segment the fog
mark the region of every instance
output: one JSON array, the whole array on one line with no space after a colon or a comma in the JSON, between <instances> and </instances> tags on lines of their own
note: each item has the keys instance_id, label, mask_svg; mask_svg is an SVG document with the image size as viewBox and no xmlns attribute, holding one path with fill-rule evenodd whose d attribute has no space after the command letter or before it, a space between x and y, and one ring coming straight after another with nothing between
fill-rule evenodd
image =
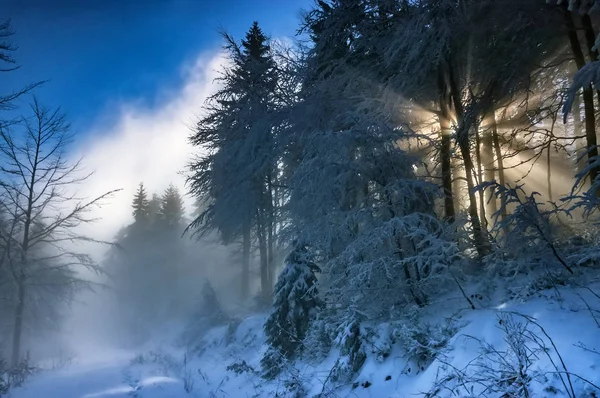
<instances>
[{"instance_id":1,"label":"fog","mask_svg":"<svg viewBox=\"0 0 600 398\"><path fill-rule=\"evenodd\" d=\"M146 265L148 269L162 267L174 273L174 283L165 285L164 297L170 297L178 306L177 311L157 319L153 329L141 339L133 338L123 316L128 310L115 290L115 281L105 274L98 274L86 269L79 269L82 278L93 282L92 289L78 292L74 303L65 308L63 321L58 330L50 333L26 335L27 347L32 358L42 360L52 357L75 357L100 359L108 350L134 348L148 339L156 337L171 327L178 327L198 303L204 281L208 279L218 292L220 301L232 312L236 311L238 289L235 268L236 246L224 247L214 235L198 240L182 233L194 210L194 200L186 194L184 169L191 156L192 147L188 143L190 127L197 118L205 100L217 87L214 81L224 56L217 52L207 52L200 55L180 69L185 82L180 88L166 88L159 94L161 99L155 107L149 108L135 101L120 104L114 116L105 117L80 135L87 138L77 140L70 155L73 161L82 158L85 171L94 173L90 178L77 186L77 191L90 199L112 190L119 190L92 212L96 222L80 226L77 232L101 241L119 243L117 233L134 221L132 214L132 200L140 182L147 188L149 198L155 193L160 196L171 183L182 195L185 217L169 239L177 244L179 258L164 266L160 247L155 247L154 258ZM111 263L110 252L125 252L129 256L137 249L125 246L117 248L108 244L87 243L76 247L77 251L89 253L104 270L120 271ZM151 321L154 309L148 307L143 316ZM138 274L137 278L143 279L147 274ZM148 291L148 295L157 295L156 291ZM144 286L144 280L138 280L140 285Z\"/></svg>"},{"instance_id":2,"label":"fog","mask_svg":"<svg viewBox=\"0 0 600 398\"><path fill-rule=\"evenodd\" d=\"M114 189L122 189L109 204L98 212L99 221L86 227L101 239L111 239L118 229L132 220L131 207L131 200L139 183L143 181L150 191L162 191L171 183L185 193L183 172L193 150L187 140L190 133L190 128L195 122L205 100L216 88L214 80L217 76L219 67L224 62L221 54L217 52L201 53L195 60L183 66L179 72L185 77L183 86L178 89L165 89L160 96L165 99L151 109L135 102L120 104L116 116L107 118L80 135L88 138L79 141L72 155L73 159L83 157L85 166L95 174L80 188L89 198ZM186 207L190 208L192 201L186 194ZM100 252L93 253L101 256Z\"/></svg>"}]
</instances>

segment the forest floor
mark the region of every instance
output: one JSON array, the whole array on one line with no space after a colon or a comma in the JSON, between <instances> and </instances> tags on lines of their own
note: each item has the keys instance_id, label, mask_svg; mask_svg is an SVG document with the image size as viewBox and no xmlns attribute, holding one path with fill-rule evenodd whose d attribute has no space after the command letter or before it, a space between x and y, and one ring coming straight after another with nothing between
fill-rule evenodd
<instances>
[{"instance_id":1,"label":"forest floor","mask_svg":"<svg viewBox=\"0 0 600 398\"><path fill-rule=\"evenodd\" d=\"M151 398L216 397L315 397L388 397L600 397L600 291L600 285L579 288L559 287L539 292L525 301L503 303L492 309L468 310L453 315L456 327L447 344L432 362L420 364L406 358L405 351L400 344L393 342L386 356L376 355L374 349L366 349L367 359L357 374L346 383L332 383L330 379L331 369L340 355L336 349L318 363L299 360L277 379L267 382L257 374L265 347L262 327L267 315L261 314L245 318L236 328L224 326L211 329L203 338L196 351L185 353L180 349L157 343L137 352L104 351L101 357L78 359L58 369L41 371L32 376L23 386L13 390L8 396L14 398L115 398L128 397ZM432 309L432 319L441 319L449 314L437 313ZM384 336L389 325L381 323L377 328Z\"/></svg>"}]
</instances>

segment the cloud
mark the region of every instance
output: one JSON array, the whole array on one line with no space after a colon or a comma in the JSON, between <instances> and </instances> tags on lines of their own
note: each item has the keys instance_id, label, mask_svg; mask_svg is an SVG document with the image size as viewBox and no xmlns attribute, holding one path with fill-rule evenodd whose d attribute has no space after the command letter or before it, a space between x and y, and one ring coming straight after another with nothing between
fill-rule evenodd
<instances>
[{"instance_id":1,"label":"cloud","mask_svg":"<svg viewBox=\"0 0 600 398\"><path fill-rule=\"evenodd\" d=\"M156 105L151 107L142 105L140 100L120 105L116 116L109 122L104 121L92 127L85 135L86 139L78 142L72 153L74 159L83 157L83 165L87 171L95 171L91 178L78 188L79 192L89 198L97 197L110 190L121 189L95 214L101 219L92 225L86 226L81 230L97 239L111 240L118 229L132 222L131 201L139 183L143 182L149 192L161 192L172 182L184 193L184 178L181 174L195 149L187 141L190 134L189 126L193 124L201 110L204 101L216 88L214 81L224 61L223 55L216 52L202 54L191 63L181 69L184 83L179 89L163 92ZM185 200L189 208L190 197Z\"/></svg>"}]
</instances>

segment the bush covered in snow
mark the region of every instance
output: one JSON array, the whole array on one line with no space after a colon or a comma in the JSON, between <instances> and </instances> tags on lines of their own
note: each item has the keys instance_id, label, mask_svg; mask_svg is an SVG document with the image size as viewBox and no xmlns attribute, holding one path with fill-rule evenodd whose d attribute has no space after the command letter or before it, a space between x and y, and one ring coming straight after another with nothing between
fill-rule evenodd
<instances>
[{"instance_id":1,"label":"bush covered in snow","mask_svg":"<svg viewBox=\"0 0 600 398\"><path fill-rule=\"evenodd\" d=\"M28 379L39 370L37 367L32 364L28 353L16 366L10 366L7 361L0 357L0 397L8 393L11 389L22 386L25 382Z\"/></svg>"},{"instance_id":2,"label":"bush covered in snow","mask_svg":"<svg viewBox=\"0 0 600 398\"><path fill-rule=\"evenodd\" d=\"M130 360L130 365L150 365L157 368L155 369L163 376L173 375L178 373L180 366L180 361L171 354L162 350L151 350L146 352L140 353Z\"/></svg>"},{"instance_id":3,"label":"bush covered in snow","mask_svg":"<svg viewBox=\"0 0 600 398\"><path fill-rule=\"evenodd\" d=\"M529 397L563 395L572 398L579 397L596 397L600 389L594 382L594 377L590 380L573 373L569 370L553 339L535 318L518 313L500 312L497 315L497 328L502 332L503 340L501 344L494 344L470 335L463 335L463 339L475 341L479 347L479 354L464 367L460 369L443 364L444 375L435 382L427 397L439 397L442 391L450 392L453 396L476 396Z\"/></svg>"},{"instance_id":4,"label":"bush covered in snow","mask_svg":"<svg viewBox=\"0 0 600 398\"><path fill-rule=\"evenodd\" d=\"M274 307L273 311L267 320L264 327L266 337L269 348L261 363L267 377L272 377L279 372L282 358L289 359L295 356L302 346L303 341L309 328L310 323L315 317L318 309L322 304L318 295L316 273L320 271L314 262L308 249L302 245L297 245L287 257L285 267L279 276L275 289Z\"/></svg>"},{"instance_id":5,"label":"bush covered in snow","mask_svg":"<svg viewBox=\"0 0 600 398\"><path fill-rule=\"evenodd\" d=\"M340 348L340 356L336 362L331 372L331 379L335 382L344 382L350 380L359 370L363 365L367 357L365 350L364 335L361 326L360 320L356 317L352 317L342 324L340 332L335 341L335 345Z\"/></svg>"},{"instance_id":6,"label":"bush covered in snow","mask_svg":"<svg viewBox=\"0 0 600 398\"><path fill-rule=\"evenodd\" d=\"M422 371L439 356L447 346L451 338L455 335L457 328L454 321L450 319L443 320L437 323L425 322L420 319L416 311L410 311L406 319L397 323L393 333L396 340L402 348L406 358L415 362L417 367Z\"/></svg>"},{"instance_id":7,"label":"bush covered in snow","mask_svg":"<svg viewBox=\"0 0 600 398\"><path fill-rule=\"evenodd\" d=\"M338 321L335 317L328 315L323 311L318 314L316 318L311 324L304 340L303 344L305 348L303 352L304 358L314 363L318 363L324 359L329 353L333 346L334 340L336 336L335 331L336 330L335 326Z\"/></svg>"},{"instance_id":8,"label":"bush covered in snow","mask_svg":"<svg viewBox=\"0 0 600 398\"><path fill-rule=\"evenodd\" d=\"M512 277L534 273L542 273L548 270L560 271L573 274L572 264L568 260L560 238L565 235L570 235L575 231L571 230L565 231L560 219L569 215L567 211L552 204L545 204L538 201L539 194L535 192L528 195L522 184L514 187L500 185L495 183L484 184L500 199L502 206L495 215L496 221L491 232L495 237L498 248L487 257L485 261L491 271L503 277ZM507 213L504 217L500 218L502 213ZM508 211L509 206L513 211Z\"/></svg>"}]
</instances>

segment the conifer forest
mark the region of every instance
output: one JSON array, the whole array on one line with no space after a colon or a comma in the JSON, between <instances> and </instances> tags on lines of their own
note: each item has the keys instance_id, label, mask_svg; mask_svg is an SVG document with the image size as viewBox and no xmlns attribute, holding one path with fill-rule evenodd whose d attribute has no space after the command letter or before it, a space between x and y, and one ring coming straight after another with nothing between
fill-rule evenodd
<instances>
[{"instance_id":1,"label":"conifer forest","mask_svg":"<svg viewBox=\"0 0 600 398\"><path fill-rule=\"evenodd\" d=\"M60 104L38 94L49 82L34 79L21 86L0 84L0 397L166 397L547 397L592 398L600 395L600 160L597 138L600 127L600 0L315 0L299 11L293 37L273 36L260 21L244 26L245 34L238 37L224 28L219 31L219 47L211 73L203 99L183 110L186 132L183 165L167 185L145 180L100 191L87 189L94 174L74 149L82 142ZM17 44L22 28L15 29L0 7L0 82L9 82L21 66ZM119 202L126 202L127 212L108 236L99 234L96 226ZM158 143L166 154L174 143L165 136ZM134 157L150 140L126 148ZM147 157L136 166L144 170L155 160Z\"/></svg>"}]
</instances>

